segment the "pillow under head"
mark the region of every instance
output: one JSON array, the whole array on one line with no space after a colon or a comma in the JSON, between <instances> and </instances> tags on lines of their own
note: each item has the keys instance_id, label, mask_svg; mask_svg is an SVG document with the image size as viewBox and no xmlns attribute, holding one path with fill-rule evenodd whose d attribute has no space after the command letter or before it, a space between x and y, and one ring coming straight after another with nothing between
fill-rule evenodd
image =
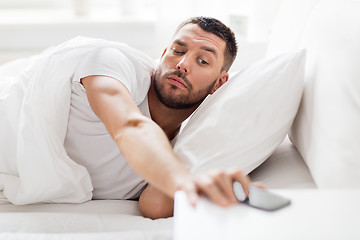
<instances>
[{"instance_id":1,"label":"pillow under head","mask_svg":"<svg viewBox=\"0 0 360 240\"><path fill-rule=\"evenodd\" d=\"M179 159L194 173L198 173L215 168L240 167L245 173L249 173L267 159L283 140L286 136L292 124L298 109L303 88L303 76L305 57L305 51L286 53L273 58L268 58L251 65L242 71L230 75L230 79L219 89L205 100L192 116L176 140L174 150Z\"/></svg>"}]
</instances>

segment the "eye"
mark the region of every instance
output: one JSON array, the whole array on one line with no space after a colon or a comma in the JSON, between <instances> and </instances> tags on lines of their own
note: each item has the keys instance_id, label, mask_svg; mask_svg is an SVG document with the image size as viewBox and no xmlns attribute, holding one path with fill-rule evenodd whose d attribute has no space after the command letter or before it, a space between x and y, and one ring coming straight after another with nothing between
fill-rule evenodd
<instances>
[{"instance_id":1,"label":"eye","mask_svg":"<svg viewBox=\"0 0 360 240\"><path fill-rule=\"evenodd\" d=\"M172 48L173 53L177 55L182 55L186 53L180 50L175 49L177 48Z\"/></svg>"},{"instance_id":2,"label":"eye","mask_svg":"<svg viewBox=\"0 0 360 240\"><path fill-rule=\"evenodd\" d=\"M198 60L199 64L204 65L208 65L209 63L202 59L200 59Z\"/></svg>"}]
</instances>

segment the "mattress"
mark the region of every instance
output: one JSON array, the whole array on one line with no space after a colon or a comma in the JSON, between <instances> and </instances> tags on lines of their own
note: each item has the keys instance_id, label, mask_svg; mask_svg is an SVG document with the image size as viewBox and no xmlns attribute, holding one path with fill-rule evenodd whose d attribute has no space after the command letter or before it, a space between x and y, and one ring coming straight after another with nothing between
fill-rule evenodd
<instances>
[{"instance_id":1,"label":"mattress","mask_svg":"<svg viewBox=\"0 0 360 240\"><path fill-rule=\"evenodd\" d=\"M107 236L116 236L122 239L171 239L173 218L153 220L142 217L136 201L124 200L93 200L88 202L80 204L35 204L20 206L9 204L0 205L0 232L7 232L7 237L11 233L25 233L27 234L15 235L27 237L29 233L42 233L57 234L66 239L68 236L71 240L74 235L82 240L82 234L87 233L98 233L99 239L102 233L107 233ZM32 236L41 236L41 234L36 234Z\"/></svg>"},{"instance_id":2,"label":"mattress","mask_svg":"<svg viewBox=\"0 0 360 240\"><path fill-rule=\"evenodd\" d=\"M0 204L0 239L115 239L149 239L164 240L173 238L173 218L168 218L153 220L142 217L136 201L126 200L94 200L79 204L35 204L18 206L10 204ZM250 174L253 181L261 181L269 188L316 188L308 169L299 154L287 138L284 141L269 159L257 169Z\"/></svg>"}]
</instances>

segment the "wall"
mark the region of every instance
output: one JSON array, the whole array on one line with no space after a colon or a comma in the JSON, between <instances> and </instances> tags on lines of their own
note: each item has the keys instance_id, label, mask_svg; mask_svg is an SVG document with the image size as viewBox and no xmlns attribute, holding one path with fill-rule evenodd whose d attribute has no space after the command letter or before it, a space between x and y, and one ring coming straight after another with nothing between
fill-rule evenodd
<instances>
[{"instance_id":1,"label":"wall","mask_svg":"<svg viewBox=\"0 0 360 240\"><path fill-rule=\"evenodd\" d=\"M124 42L148 54L154 58L159 58L163 50L171 38L176 26L187 17L203 15L219 18L233 29L239 42L239 55L233 69L238 70L261 58L265 55L268 40L274 18L281 0L182 0L181 2L172 0L73 0L72 4L68 1L52 0L3 0L0 4L0 63L20 57L24 57L40 52L47 47L55 45L79 35ZM76 2L81 4L75 5Z\"/></svg>"}]
</instances>

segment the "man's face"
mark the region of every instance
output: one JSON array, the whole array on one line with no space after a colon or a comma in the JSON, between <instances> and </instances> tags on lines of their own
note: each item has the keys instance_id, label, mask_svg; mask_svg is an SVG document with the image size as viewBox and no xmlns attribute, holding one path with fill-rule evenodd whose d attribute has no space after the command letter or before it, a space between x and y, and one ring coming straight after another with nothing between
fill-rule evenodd
<instances>
[{"instance_id":1,"label":"man's face","mask_svg":"<svg viewBox=\"0 0 360 240\"><path fill-rule=\"evenodd\" d=\"M205 31L195 24L188 24L179 30L174 37L171 45L167 48L162 57L159 65L153 77L155 91L161 102L169 108L184 109L194 107L203 101L207 95L212 93L219 87L228 80L228 74L221 70L224 62L224 53L226 44L224 40L213 34Z\"/></svg>"}]
</instances>

